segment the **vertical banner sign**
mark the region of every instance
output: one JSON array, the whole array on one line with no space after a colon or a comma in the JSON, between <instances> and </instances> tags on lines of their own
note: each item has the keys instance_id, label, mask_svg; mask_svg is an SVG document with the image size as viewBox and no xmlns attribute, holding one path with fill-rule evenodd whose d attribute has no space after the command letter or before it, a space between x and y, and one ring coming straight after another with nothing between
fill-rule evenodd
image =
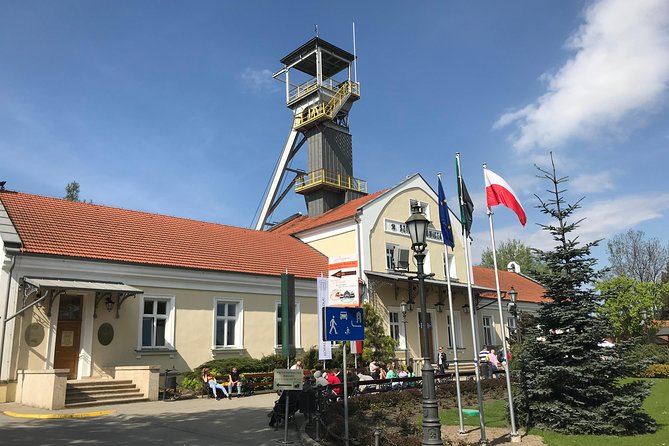
<instances>
[{"instance_id":1,"label":"vertical banner sign","mask_svg":"<svg viewBox=\"0 0 669 446\"><path fill-rule=\"evenodd\" d=\"M358 259L354 256L331 258L329 261L329 293L327 307L355 307L359 306Z\"/></svg>"},{"instance_id":2,"label":"vertical banner sign","mask_svg":"<svg viewBox=\"0 0 669 446\"><path fill-rule=\"evenodd\" d=\"M295 280L294 275L288 274L281 274L281 314L282 354L287 357L292 357L295 353L294 337L295 317Z\"/></svg>"},{"instance_id":3,"label":"vertical banner sign","mask_svg":"<svg viewBox=\"0 0 669 446\"><path fill-rule=\"evenodd\" d=\"M317 282L318 318L318 335L319 357L320 361L328 360L332 359L331 342L327 341L324 341L323 336L324 309L327 305L328 297L328 278L324 277L318 277Z\"/></svg>"}]
</instances>

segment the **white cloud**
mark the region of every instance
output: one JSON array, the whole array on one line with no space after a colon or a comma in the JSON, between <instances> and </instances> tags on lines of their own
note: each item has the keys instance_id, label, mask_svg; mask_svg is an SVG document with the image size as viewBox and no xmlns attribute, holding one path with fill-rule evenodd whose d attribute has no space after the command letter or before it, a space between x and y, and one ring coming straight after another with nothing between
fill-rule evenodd
<instances>
[{"instance_id":1,"label":"white cloud","mask_svg":"<svg viewBox=\"0 0 669 446\"><path fill-rule=\"evenodd\" d=\"M571 192L578 194L597 193L613 190L616 188L615 178L620 177L621 173L617 171L602 171L595 173L587 173L579 175L569 181Z\"/></svg>"},{"instance_id":2,"label":"white cloud","mask_svg":"<svg viewBox=\"0 0 669 446\"><path fill-rule=\"evenodd\" d=\"M590 203L582 202L583 207L573 214L569 221L574 222L585 217L578 227L568 238L574 238L578 235L580 243L586 243L601 239L607 239L614 235L636 227L647 221L665 217L669 210L669 193L643 195L629 195ZM534 231L529 223L525 229L516 224L508 226L495 228L495 238L498 243L514 238L520 240L527 246L544 250L551 250L555 243L550 234L538 227L534 226ZM475 241L472 247L472 259L475 264L480 262L481 253L490 246L490 236L489 231L482 231L472 234ZM534 222L548 224L553 222Z\"/></svg>"},{"instance_id":3,"label":"white cloud","mask_svg":"<svg viewBox=\"0 0 669 446\"><path fill-rule=\"evenodd\" d=\"M278 91L279 86L276 80L272 78L272 72L267 69L258 70L250 68L247 68L241 73L240 78L245 87L255 93L266 91L273 92Z\"/></svg>"},{"instance_id":4,"label":"white cloud","mask_svg":"<svg viewBox=\"0 0 669 446\"><path fill-rule=\"evenodd\" d=\"M515 123L519 132L512 137L513 145L520 151L529 151L534 148L558 147L572 138L590 139L599 136L620 137L631 130L628 119L638 119L639 113L646 112L657 106L669 83L669 3L665 0L600 0L591 5L585 13L585 23L572 35L566 46L576 53L554 74L542 74L548 83L547 92L533 103L520 109L503 114L493 126L498 129Z\"/></svg>"}]
</instances>

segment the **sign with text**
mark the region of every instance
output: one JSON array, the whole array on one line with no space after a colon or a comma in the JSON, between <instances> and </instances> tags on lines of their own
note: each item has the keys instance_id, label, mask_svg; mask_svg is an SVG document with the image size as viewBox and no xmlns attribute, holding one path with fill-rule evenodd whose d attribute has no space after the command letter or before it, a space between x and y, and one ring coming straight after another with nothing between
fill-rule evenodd
<instances>
[{"instance_id":1,"label":"sign with text","mask_svg":"<svg viewBox=\"0 0 669 446\"><path fill-rule=\"evenodd\" d=\"M331 342L325 341L323 337L324 329L323 330L324 324L323 315L324 309L327 305L328 297L328 285L329 279L324 277L319 277L317 280L318 319L318 335L319 357L320 361L332 359Z\"/></svg>"},{"instance_id":2,"label":"sign with text","mask_svg":"<svg viewBox=\"0 0 669 446\"><path fill-rule=\"evenodd\" d=\"M332 307L354 307L359 305L358 260L354 255L342 257L332 258L329 261L329 293L327 306Z\"/></svg>"},{"instance_id":3,"label":"sign with text","mask_svg":"<svg viewBox=\"0 0 669 446\"><path fill-rule=\"evenodd\" d=\"M363 308L355 308L325 307L325 319L324 338L328 341L357 341L364 340L364 312Z\"/></svg>"},{"instance_id":4,"label":"sign with text","mask_svg":"<svg viewBox=\"0 0 669 446\"><path fill-rule=\"evenodd\" d=\"M302 369L274 369L274 390L303 390L303 385L304 373Z\"/></svg>"}]
</instances>

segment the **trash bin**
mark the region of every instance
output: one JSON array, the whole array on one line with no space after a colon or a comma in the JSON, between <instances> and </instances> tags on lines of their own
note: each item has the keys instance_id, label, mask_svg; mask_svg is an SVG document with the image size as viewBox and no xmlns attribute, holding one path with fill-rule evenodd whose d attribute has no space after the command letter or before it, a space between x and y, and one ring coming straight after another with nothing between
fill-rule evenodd
<instances>
[{"instance_id":1,"label":"trash bin","mask_svg":"<svg viewBox=\"0 0 669 446\"><path fill-rule=\"evenodd\" d=\"M165 369L164 381L163 400L164 401L169 390L173 398L176 394L177 382L177 377L179 373L176 369Z\"/></svg>"}]
</instances>

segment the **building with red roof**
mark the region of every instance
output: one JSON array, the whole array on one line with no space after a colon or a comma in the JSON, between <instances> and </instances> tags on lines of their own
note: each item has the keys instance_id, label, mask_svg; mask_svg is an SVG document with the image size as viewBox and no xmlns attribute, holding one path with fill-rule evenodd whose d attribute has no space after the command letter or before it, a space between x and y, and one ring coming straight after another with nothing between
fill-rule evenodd
<instances>
[{"instance_id":1,"label":"building with red roof","mask_svg":"<svg viewBox=\"0 0 669 446\"><path fill-rule=\"evenodd\" d=\"M205 222L3 190L0 194L0 238L4 261L0 278L1 356L1 379L10 382L4 389L6 399L22 398L28 404L51 408L64 405L64 401L55 402L47 390L43 401L29 401L30 395L20 395L21 382L51 373L64 379L117 376L123 367L190 370L211 359L242 355L256 357L273 354L281 347L280 329L281 274L287 272L295 276L295 345L310 347L316 343L316 277L327 273L328 261L323 254L292 236L278 232L265 232ZM149 392L152 399L159 395L156 388ZM40 375L25 372L39 369Z\"/></svg>"}]
</instances>

